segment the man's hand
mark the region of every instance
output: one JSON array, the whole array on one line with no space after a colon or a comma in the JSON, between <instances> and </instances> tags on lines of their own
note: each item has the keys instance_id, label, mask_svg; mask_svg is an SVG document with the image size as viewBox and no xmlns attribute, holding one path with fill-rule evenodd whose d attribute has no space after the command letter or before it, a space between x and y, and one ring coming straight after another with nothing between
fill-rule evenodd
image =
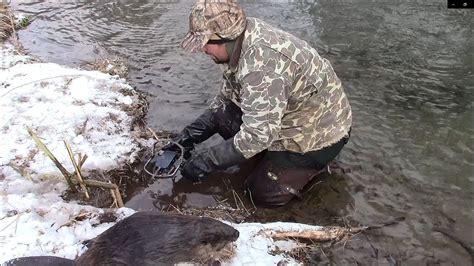
<instances>
[{"instance_id":1,"label":"man's hand","mask_svg":"<svg viewBox=\"0 0 474 266\"><path fill-rule=\"evenodd\" d=\"M181 171L182 175L187 179L193 182L198 182L207 178L209 173L210 173L214 170L213 166L206 162L206 158L208 158L208 156L206 156L202 153L201 153L194 156L184 163L184 164Z\"/></svg>"},{"instance_id":2,"label":"man's hand","mask_svg":"<svg viewBox=\"0 0 474 266\"><path fill-rule=\"evenodd\" d=\"M184 150L184 158L186 159L190 157L190 152L194 149L194 145L206 140L210 137L216 133L216 124L214 116L215 111L208 109L192 123L187 126L176 136L171 139L182 146L183 146ZM180 149L173 142L163 147L163 150L170 150L179 151Z\"/></svg>"},{"instance_id":3,"label":"man's hand","mask_svg":"<svg viewBox=\"0 0 474 266\"><path fill-rule=\"evenodd\" d=\"M200 153L193 155L189 160L185 162L181 170L183 176L193 182L197 182L207 178L208 175L215 170L224 170L229 167L245 161L245 157L236 149L233 142L233 138L214 146Z\"/></svg>"}]
</instances>

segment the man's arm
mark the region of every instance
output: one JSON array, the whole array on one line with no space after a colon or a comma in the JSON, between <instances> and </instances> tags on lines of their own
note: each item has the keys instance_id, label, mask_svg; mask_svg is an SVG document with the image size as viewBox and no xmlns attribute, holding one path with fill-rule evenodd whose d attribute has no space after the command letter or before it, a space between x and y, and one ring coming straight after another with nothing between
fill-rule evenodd
<instances>
[{"instance_id":1,"label":"man's arm","mask_svg":"<svg viewBox=\"0 0 474 266\"><path fill-rule=\"evenodd\" d=\"M269 147L274 140L278 137L281 125L281 119L286 108L289 88L289 83L282 77L272 72L258 71L250 73L244 77L241 83L242 86L241 101L240 105L243 112L242 118L243 122L240 131L232 138L210 148L193 157L183 165L182 172L183 176L193 181L198 181L204 178L211 172L215 170L221 170L244 161L261 151Z\"/></svg>"}]
</instances>

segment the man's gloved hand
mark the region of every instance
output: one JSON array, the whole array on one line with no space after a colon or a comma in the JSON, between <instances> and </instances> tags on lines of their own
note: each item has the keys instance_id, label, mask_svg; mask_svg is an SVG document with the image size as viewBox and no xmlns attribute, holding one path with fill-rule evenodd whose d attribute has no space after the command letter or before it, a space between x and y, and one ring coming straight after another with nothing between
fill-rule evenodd
<instances>
[{"instance_id":1,"label":"man's gloved hand","mask_svg":"<svg viewBox=\"0 0 474 266\"><path fill-rule=\"evenodd\" d=\"M183 176L193 182L197 182L206 178L213 170L224 170L229 167L245 161L245 157L236 149L233 142L233 137L200 153L194 155L187 161L183 165L181 172Z\"/></svg>"},{"instance_id":2,"label":"man's gloved hand","mask_svg":"<svg viewBox=\"0 0 474 266\"><path fill-rule=\"evenodd\" d=\"M192 123L184 128L177 136L171 140L183 146L184 150L184 158L186 159L190 157L190 151L194 150L194 145L203 142L216 133L216 124L214 114L215 111L208 109ZM180 151L179 147L174 144L175 143L171 143L162 148L162 150L167 150Z\"/></svg>"}]
</instances>

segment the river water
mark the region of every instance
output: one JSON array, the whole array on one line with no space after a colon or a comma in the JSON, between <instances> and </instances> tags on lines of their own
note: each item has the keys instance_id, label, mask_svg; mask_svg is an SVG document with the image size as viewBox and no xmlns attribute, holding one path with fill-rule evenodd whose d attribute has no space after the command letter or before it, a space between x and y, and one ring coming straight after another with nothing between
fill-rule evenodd
<instances>
[{"instance_id":1,"label":"river water","mask_svg":"<svg viewBox=\"0 0 474 266\"><path fill-rule=\"evenodd\" d=\"M247 15L261 18L288 31L312 44L322 55L330 60L346 88L353 109L354 121L351 140L338 158L338 170L324 178L305 194L304 200L276 210L259 210L255 219L261 221L281 220L325 224L350 221L368 225L404 216L405 222L361 235L334 247L330 254L313 253L314 262L378 264L468 264L472 258L461 245L473 246L474 121L473 114L474 90L474 70L473 11L447 9L445 1L412 1L322 0L308 1L280 0L276 1L241 1ZM178 46L187 29L191 0L161 1L11 1L16 10L33 15L37 18L28 28L19 32L20 41L29 52L45 61L63 64L75 67L103 56L103 50L126 58L130 65L129 81L133 86L152 95L147 121L152 128L177 131L198 116L206 107L219 85L221 74L218 67L205 55L185 53ZM160 180L131 199L127 205L136 209L152 209L151 198L174 200L185 197L185 205L203 207L215 204L215 198L225 192L225 187L211 180L208 185L192 186L185 182L175 184Z\"/></svg>"}]
</instances>

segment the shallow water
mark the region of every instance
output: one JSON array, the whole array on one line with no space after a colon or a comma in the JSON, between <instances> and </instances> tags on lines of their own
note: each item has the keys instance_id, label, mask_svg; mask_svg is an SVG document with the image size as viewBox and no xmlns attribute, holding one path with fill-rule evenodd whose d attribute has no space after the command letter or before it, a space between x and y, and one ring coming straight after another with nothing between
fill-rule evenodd
<instances>
[{"instance_id":1,"label":"shallow water","mask_svg":"<svg viewBox=\"0 0 474 266\"><path fill-rule=\"evenodd\" d=\"M471 257L457 242L432 229L438 227L445 228L468 245L473 245L474 122L473 115L474 90L473 55L474 47L472 10L447 10L445 1L435 1L423 4L419 1L394 1L389 4L372 1L320 1L241 1L249 16L259 17L308 41L325 57L330 60L344 84L353 108L354 120L351 139L338 159L339 168L331 175L325 175L305 195L305 199L276 210L259 210L254 219L262 221L280 220L327 224L349 220L369 225L405 215L405 222L363 235L334 250L330 257L321 256L315 260L345 263L361 262L365 264L409 262L467 264ZM36 19L28 28L19 32L20 40L28 51L45 61L77 66L104 55L104 50L127 58L130 65L129 79L132 85L152 95L147 121L152 128L177 131L198 116L206 107L219 85L221 73L216 65L204 55L192 55L180 50L178 46L187 29L187 17L192 1L121 1L11 1L16 10L35 15ZM217 200L228 197L229 189L240 190L238 175L229 183L220 178L222 173L203 184L194 187L185 181L160 180L132 198L127 204L137 209L151 209L170 202L182 206L202 207L215 205Z\"/></svg>"}]
</instances>

